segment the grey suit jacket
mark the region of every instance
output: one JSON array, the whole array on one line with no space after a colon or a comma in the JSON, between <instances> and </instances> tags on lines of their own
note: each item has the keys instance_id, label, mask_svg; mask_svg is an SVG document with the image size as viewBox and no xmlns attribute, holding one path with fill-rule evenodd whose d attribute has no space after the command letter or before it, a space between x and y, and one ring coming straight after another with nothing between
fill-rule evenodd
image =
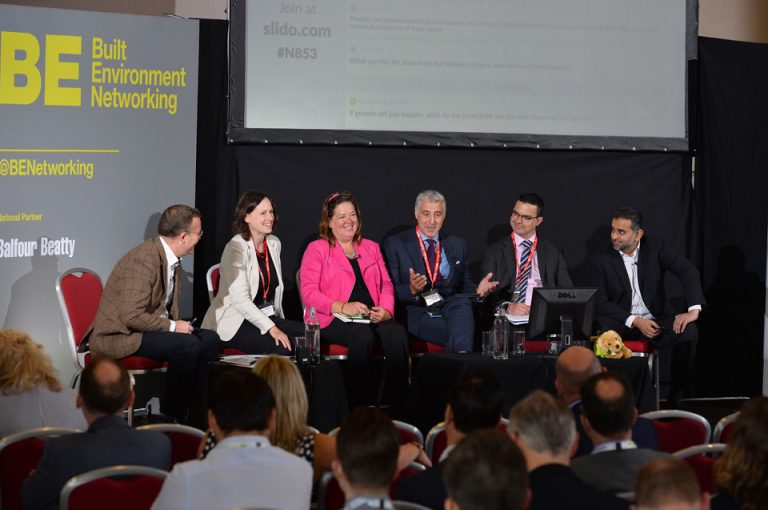
<instances>
[{"instance_id":1,"label":"grey suit jacket","mask_svg":"<svg viewBox=\"0 0 768 510\"><path fill-rule=\"evenodd\" d=\"M90 348L91 352L116 358L123 358L136 352L141 345L143 331L170 331L170 319L164 317L166 300L167 260L160 238L156 237L133 248L118 261L107 281L93 325L90 340ZM183 271L177 270L172 301L171 314L172 318L178 318L178 303Z\"/></svg>"},{"instance_id":2,"label":"grey suit jacket","mask_svg":"<svg viewBox=\"0 0 768 510\"><path fill-rule=\"evenodd\" d=\"M484 278L489 272L493 273L492 280L500 282L498 286L486 299L486 303L493 306L504 301L511 301L517 272L517 263L511 238L509 235L489 246L484 253L481 265L481 273ZM561 250L553 243L537 235L538 243L535 254L542 281L543 287L574 287L568 271L567 263Z\"/></svg>"},{"instance_id":3,"label":"grey suit jacket","mask_svg":"<svg viewBox=\"0 0 768 510\"><path fill-rule=\"evenodd\" d=\"M64 484L72 477L99 468L123 464L147 466L165 470L169 470L171 457L171 446L168 437L164 433L148 431L137 431L129 427L120 416L108 416L96 419L85 433L72 434L50 439L46 443L43 455L35 471L23 482L21 496L26 510L49 509L58 509L59 494Z\"/></svg>"},{"instance_id":4,"label":"grey suit jacket","mask_svg":"<svg viewBox=\"0 0 768 510\"><path fill-rule=\"evenodd\" d=\"M659 458L672 458L669 454L648 449L640 448L608 451L584 456L573 459L571 465L573 472L584 482L598 489L612 493L633 492L637 472L646 463Z\"/></svg>"}]
</instances>

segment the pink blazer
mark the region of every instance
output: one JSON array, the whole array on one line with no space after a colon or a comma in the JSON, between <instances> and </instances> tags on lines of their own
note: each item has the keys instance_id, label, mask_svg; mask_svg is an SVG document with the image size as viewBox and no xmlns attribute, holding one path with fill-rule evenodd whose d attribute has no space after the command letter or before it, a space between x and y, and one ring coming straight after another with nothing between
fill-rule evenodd
<instances>
[{"instance_id":1,"label":"pink blazer","mask_svg":"<svg viewBox=\"0 0 768 510\"><path fill-rule=\"evenodd\" d=\"M301 296L305 309L305 321L308 316L310 307L314 306L322 329L332 321L331 305L336 300L346 301L351 294L355 281L355 273L338 242L333 248L325 239L319 239L309 244L303 256L300 269ZM386 309L394 318L394 290L382 257L379 244L363 238L357 247L358 261L365 284L375 304Z\"/></svg>"}]
</instances>

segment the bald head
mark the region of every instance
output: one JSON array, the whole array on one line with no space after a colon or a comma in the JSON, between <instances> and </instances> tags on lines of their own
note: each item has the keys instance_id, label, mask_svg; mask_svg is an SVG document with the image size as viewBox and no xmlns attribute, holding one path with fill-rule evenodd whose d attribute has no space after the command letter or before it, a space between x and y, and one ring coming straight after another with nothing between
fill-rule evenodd
<instances>
[{"instance_id":1,"label":"bald head","mask_svg":"<svg viewBox=\"0 0 768 510\"><path fill-rule=\"evenodd\" d=\"M580 399L580 388L581 384L595 374L600 373L603 369L598 359L591 350L580 346L573 346L562 352L558 358L556 365L556 387L560 396L567 404Z\"/></svg>"},{"instance_id":2,"label":"bald head","mask_svg":"<svg viewBox=\"0 0 768 510\"><path fill-rule=\"evenodd\" d=\"M112 359L108 358L97 358L86 366L82 374L79 392L79 400L84 407L93 414L106 415L120 414L129 405L131 397L131 389L130 378L125 368Z\"/></svg>"}]
</instances>

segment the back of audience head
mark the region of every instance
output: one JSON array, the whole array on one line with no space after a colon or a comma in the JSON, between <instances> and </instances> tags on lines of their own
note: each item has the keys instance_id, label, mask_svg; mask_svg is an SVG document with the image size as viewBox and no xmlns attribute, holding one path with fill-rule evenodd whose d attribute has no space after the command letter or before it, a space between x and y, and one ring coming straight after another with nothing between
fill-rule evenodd
<instances>
[{"instance_id":1,"label":"back of audience head","mask_svg":"<svg viewBox=\"0 0 768 510\"><path fill-rule=\"evenodd\" d=\"M21 331L9 329L0 329L0 395L20 394L41 387L46 387L51 391L57 392L61 390L61 386L50 358L42 351L42 345L35 343L27 333Z\"/></svg>"},{"instance_id":2,"label":"back of audience head","mask_svg":"<svg viewBox=\"0 0 768 510\"><path fill-rule=\"evenodd\" d=\"M626 434L631 433L631 428L636 418L637 414L633 389L625 373L614 371L606 371L595 375L586 380L581 387L581 392L583 415L589 422L589 427L585 426L587 432L591 429L604 438L615 439L623 438Z\"/></svg>"},{"instance_id":3,"label":"back of audience head","mask_svg":"<svg viewBox=\"0 0 768 510\"><path fill-rule=\"evenodd\" d=\"M715 479L719 490L729 493L742 510L756 510L764 507L768 498L768 397L762 396L752 399L743 406L737 419L725 451L715 464Z\"/></svg>"},{"instance_id":4,"label":"back of audience head","mask_svg":"<svg viewBox=\"0 0 768 510\"><path fill-rule=\"evenodd\" d=\"M664 458L652 461L644 465L638 472L635 487L635 510L709 510L709 495L701 492L700 486L693 470L685 461L672 458Z\"/></svg>"},{"instance_id":5,"label":"back of audience head","mask_svg":"<svg viewBox=\"0 0 768 510\"><path fill-rule=\"evenodd\" d=\"M516 510L526 508L529 497L527 470L525 460L519 448L501 431L491 429L474 432L461 441L446 462L443 478L445 482L448 498L445 505L445 510Z\"/></svg>"},{"instance_id":6,"label":"back of audience head","mask_svg":"<svg viewBox=\"0 0 768 510\"><path fill-rule=\"evenodd\" d=\"M259 360L253 368L253 372L263 378L269 386L274 396L276 412L275 426L271 435L271 443L288 451L294 451L301 436L307 433L308 429L307 424L308 402L304 383L298 370L294 363L281 356L269 356Z\"/></svg>"},{"instance_id":7,"label":"back of audience head","mask_svg":"<svg viewBox=\"0 0 768 510\"><path fill-rule=\"evenodd\" d=\"M78 405L93 416L119 415L133 402L133 393L129 374L125 368L113 359L105 357L97 357L85 367L81 375L78 396Z\"/></svg>"},{"instance_id":8,"label":"back of audience head","mask_svg":"<svg viewBox=\"0 0 768 510\"><path fill-rule=\"evenodd\" d=\"M368 407L358 407L351 412L343 422L338 433L336 442L337 460L333 461L333 471L347 497L355 493L388 494L391 482L396 472L400 442L399 435L391 419L379 409Z\"/></svg>"},{"instance_id":9,"label":"back of audience head","mask_svg":"<svg viewBox=\"0 0 768 510\"><path fill-rule=\"evenodd\" d=\"M536 454L567 463L577 444L575 423L573 414L564 403L543 390L536 390L516 404L510 413L508 431L510 435L527 456L526 450L530 450Z\"/></svg>"},{"instance_id":10,"label":"back of audience head","mask_svg":"<svg viewBox=\"0 0 768 510\"><path fill-rule=\"evenodd\" d=\"M476 430L495 427L499 422L504 401L504 394L497 380L484 370L470 370L463 373L452 386L448 396L448 404L453 424L458 431L464 434L468 434Z\"/></svg>"},{"instance_id":11,"label":"back of audience head","mask_svg":"<svg viewBox=\"0 0 768 510\"><path fill-rule=\"evenodd\" d=\"M580 396L580 385L590 377L603 371L602 366L592 350L579 346L573 346L563 351L558 358L555 366L556 374L555 386L561 398L567 403L579 400Z\"/></svg>"},{"instance_id":12,"label":"back of audience head","mask_svg":"<svg viewBox=\"0 0 768 510\"><path fill-rule=\"evenodd\" d=\"M224 373L216 379L208 396L209 413L208 414L209 424L218 440L233 434L244 433L268 434L274 425L275 415L275 402L272 391L264 379L252 372L232 370Z\"/></svg>"}]
</instances>

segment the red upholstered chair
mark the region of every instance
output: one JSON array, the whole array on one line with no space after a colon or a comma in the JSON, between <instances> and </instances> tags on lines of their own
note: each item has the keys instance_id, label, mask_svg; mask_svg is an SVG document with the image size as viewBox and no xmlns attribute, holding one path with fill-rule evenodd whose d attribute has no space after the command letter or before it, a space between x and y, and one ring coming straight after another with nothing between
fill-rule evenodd
<instances>
[{"instance_id":1,"label":"red upholstered chair","mask_svg":"<svg viewBox=\"0 0 768 510\"><path fill-rule=\"evenodd\" d=\"M209 296L209 301L211 303L218 293L219 288L220 276L220 264L217 263L209 268L206 274L206 278L207 288Z\"/></svg>"},{"instance_id":2,"label":"red upholstered chair","mask_svg":"<svg viewBox=\"0 0 768 510\"><path fill-rule=\"evenodd\" d=\"M409 351L411 357L420 357L427 353L441 353L445 351L444 346L424 340L409 333Z\"/></svg>"},{"instance_id":3,"label":"red upholstered chair","mask_svg":"<svg viewBox=\"0 0 768 510\"><path fill-rule=\"evenodd\" d=\"M445 422L441 422L431 428L427 435L425 445L425 452L434 465L438 463L441 455L447 446L447 439L445 429ZM509 422L507 418L501 417L496 427L501 431L506 433Z\"/></svg>"},{"instance_id":4,"label":"red upholstered chair","mask_svg":"<svg viewBox=\"0 0 768 510\"><path fill-rule=\"evenodd\" d=\"M632 350L632 357L642 357L647 358L652 384L655 390L656 409L659 409L660 397L659 372L659 363L658 354L649 339L641 339L639 340L630 340L624 341L625 346Z\"/></svg>"},{"instance_id":5,"label":"red upholstered chair","mask_svg":"<svg viewBox=\"0 0 768 510\"><path fill-rule=\"evenodd\" d=\"M735 422L739 415L739 412L735 412L724 417L718 421L714 429L712 441L715 443L728 443L731 435L735 426Z\"/></svg>"},{"instance_id":6,"label":"red upholstered chair","mask_svg":"<svg viewBox=\"0 0 768 510\"><path fill-rule=\"evenodd\" d=\"M720 454L725 451L726 445L722 443L713 443L709 444L693 446L673 453L676 458L681 459L688 463L693 469L696 475L702 490L712 494L716 492L716 488L713 469L715 463Z\"/></svg>"},{"instance_id":7,"label":"red upholstered chair","mask_svg":"<svg viewBox=\"0 0 768 510\"><path fill-rule=\"evenodd\" d=\"M178 463L196 459L198 448L201 442L205 437L205 432L193 427L180 424L162 423L160 424L150 424L137 427L137 430L147 430L161 432L165 433L170 439L172 448L171 455L171 468Z\"/></svg>"},{"instance_id":8,"label":"red upholstered chair","mask_svg":"<svg viewBox=\"0 0 768 510\"><path fill-rule=\"evenodd\" d=\"M702 416L691 412L680 410L659 410L641 414L642 417L652 420L657 432L660 450L669 453L673 453L692 446L707 444L710 437L711 427L708 421Z\"/></svg>"},{"instance_id":9,"label":"red upholstered chair","mask_svg":"<svg viewBox=\"0 0 768 510\"><path fill-rule=\"evenodd\" d=\"M103 291L101 279L95 272L84 268L73 268L61 274L56 281L56 291L66 328L70 353L73 359L77 372L72 381L72 387L75 387L80 372L91 360L90 352L78 353L80 344L95 317ZM128 356L117 361L122 365L134 376L155 372L163 372L168 364L140 356ZM128 419L130 424L134 414L146 414L146 409L129 409Z\"/></svg>"},{"instance_id":10,"label":"red upholstered chair","mask_svg":"<svg viewBox=\"0 0 768 510\"><path fill-rule=\"evenodd\" d=\"M400 438L400 444L407 444L415 441L416 442L423 446L424 442L423 434L421 432L417 427L405 422L397 420L393 420L393 423L398 431ZM336 437L341 427L337 427L328 432L328 436Z\"/></svg>"},{"instance_id":11,"label":"red upholstered chair","mask_svg":"<svg viewBox=\"0 0 768 510\"><path fill-rule=\"evenodd\" d=\"M159 469L143 466L122 465L98 469L74 477L65 483L60 494L59 505L60 510L101 510L105 508L112 510L149 510L160 491L168 472Z\"/></svg>"},{"instance_id":12,"label":"red upholstered chair","mask_svg":"<svg viewBox=\"0 0 768 510\"><path fill-rule=\"evenodd\" d=\"M80 430L63 428L44 427L25 431L3 437L0 441L0 507L4 510L23 510L20 492L22 483L37 465L42 455L46 438L81 432Z\"/></svg>"}]
</instances>

